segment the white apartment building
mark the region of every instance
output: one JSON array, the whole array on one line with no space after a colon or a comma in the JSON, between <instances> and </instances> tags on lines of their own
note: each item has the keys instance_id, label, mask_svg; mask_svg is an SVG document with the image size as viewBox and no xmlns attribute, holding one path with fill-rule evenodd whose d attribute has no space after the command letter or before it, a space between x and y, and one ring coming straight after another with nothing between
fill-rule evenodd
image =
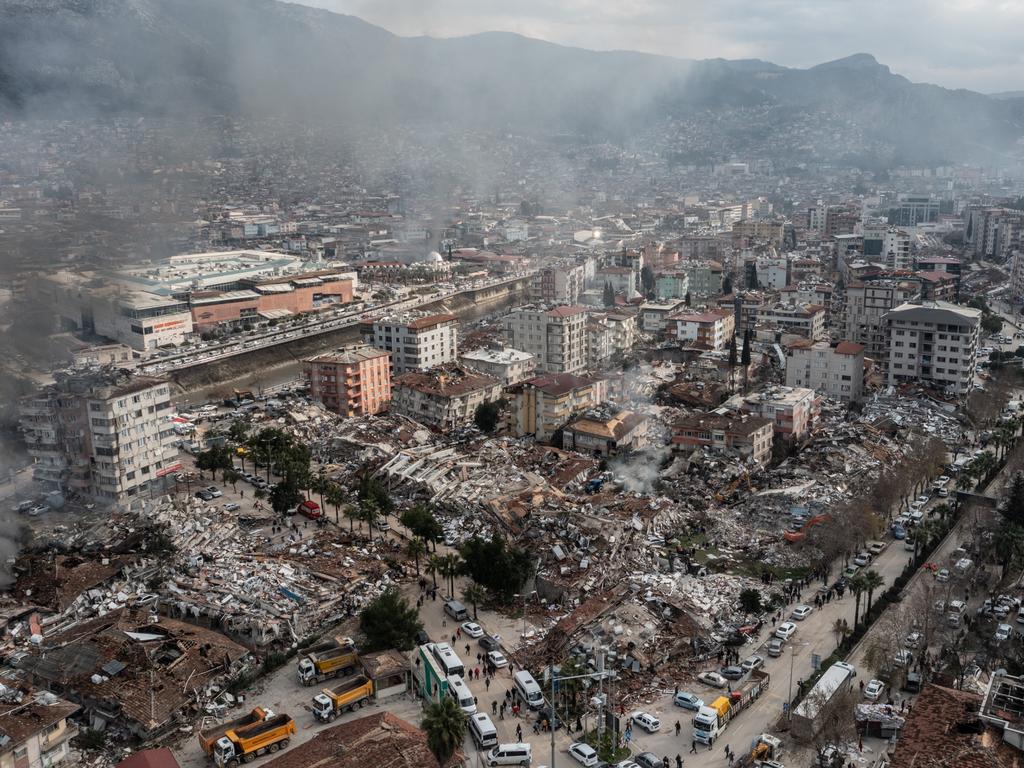
<instances>
[{"instance_id":1,"label":"white apartment building","mask_svg":"<svg viewBox=\"0 0 1024 768\"><path fill-rule=\"evenodd\" d=\"M674 315L669 318L666 325L665 334L667 339L674 339L682 343L691 343L710 350L723 350L728 346L735 333L735 317L725 310L700 313L689 313Z\"/></svg>"},{"instance_id":2,"label":"white apartment building","mask_svg":"<svg viewBox=\"0 0 1024 768\"><path fill-rule=\"evenodd\" d=\"M544 304L555 305L574 305L580 302L586 284L586 267L582 264L542 266L534 275L531 282L531 294L533 301Z\"/></svg>"},{"instance_id":3,"label":"white apartment building","mask_svg":"<svg viewBox=\"0 0 1024 768\"><path fill-rule=\"evenodd\" d=\"M855 402L861 399L863 392L865 346L854 342L841 342L833 346L824 341L812 342L801 341L790 348L786 363L786 386L809 388L832 399L844 402Z\"/></svg>"},{"instance_id":4,"label":"white apartment building","mask_svg":"<svg viewBox=\"0 0 1024 768\"><path fill-rule=\"evenodd\" d=\"M478 407L483 403L496 401L501 398L503 390L501 382L491 377L464 370L455 366L443 366L428 372L410 372L396 378L393 383L390 411L410 418L422 424L440 429L451 429L472 423Z\"/></svg>"},{"instance_id":5,"label":"white apartment building","mask_svg":"<svg viewBox=\"0 0 1024 768\"><path fill-rule=\"evenodd\" d=\"M166 380L150 377L126 377L103 373L88 373L78 376L62 377L57 383L21 401L20 420L29 452L35 460L34 476L45 488L76 491L99 499L121 501L145 492L162 477L181 468L170 418L172 411L169 385Z\"/></svg>"},{"instance_id":6,"label":"white apartment building","mask_svg":"<svg viewBox=\"0 0 1024 768\"><path fill-rule=\"evenodd\" d=\"M506 386L518 383L533 376L536 366L536 361L533 355L525 352L507 347L499 343L490 346L461 353L460 360L463 365L498 380Z\"/></svg>"},{"instance_id":7,"label":"white apartment building","mask_svg":"<svg viewBox=\"0 0 1024 768\"><path fill-rule=\"evenodd\" d=\"M561 306L550 309L532 306L528 306L515 309L502 319L506 343L513 348L529 353L535 357L537 371L552 373L572 373L583 370L586 366L586 336L585 331L587 310L580 306Z\"/></svg>"},{"instance_id":8,"label":"white apartment building","mask_svg":"<svg viewBox=\"0 0 1024 768\"><path fill-rule=\"evenodd\" d=\"M887 313L885 319L889 347L888 364L888 384L894 385L906 382L929 381L963 397L971 390L975 369L981 314L980 310L940 301L932 302L903 304Z\"/></svg>"},{"instance_id":9,"label":"white apartment building","mask_svg":"<svg viewBox=\"0 0 1024 768\"><path fill-rule=\"evenodd\" d=\"M457 316L450 314L438 314L414 319L408 316L378 318L373 322L371 340L373 346L391 353L393 375L398 375L410 371L423 371L441 365L455 362L457 358Z\"/></svg>"},{"instance_id":10,"label":"white apartment building","mask_svg":"<svg viewBox=\"0 0 1024 768\"><path fill-rule=\"evenodd\" d=\"M888 360L888 353L884 315L892 309L920 296L920 286L918 282L908 280L884 279L865 282L854 281L848 284L845 291L844 311L838 334L840 338L865 345L867 356L884 365Z\"/></svg>"},{"instance_id":11,"label":"white apartment building","mask_svg":"<svg viewBox=\"0 0 1024 768\"><path fill-rule=\"evenodd\" d=\"M193 321L188 302L143 292L125 293L101 293L94 296L92 304L93 329L96 334L127 345L139 351L149 351L164 346L181 344L193 331Z\"/></svg>"},{"instance_id":12,"label":"white apartment building","mask_svg":"<svg viewBox=\"0 0 1024 768\"><path fill-rule=\"evenodd\" d=\"M765 325L774 326L791 333L795 333L815 341L824 339L826 335L825 318L825 308L819 305L787 304L780 303L761 308L758 313L758 322Z\"/></svg>"}]
</instances>

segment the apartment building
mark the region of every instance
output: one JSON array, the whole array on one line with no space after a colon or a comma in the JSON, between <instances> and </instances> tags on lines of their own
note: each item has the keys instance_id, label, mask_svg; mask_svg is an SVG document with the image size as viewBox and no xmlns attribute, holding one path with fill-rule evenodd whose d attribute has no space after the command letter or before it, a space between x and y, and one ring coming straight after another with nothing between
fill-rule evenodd
<instances>
[{"instance_id":1,"label":"apartment building","mask_svg":"<svg viewBox=\"0 0 1024 768\"><path fill-rule=\"evenodd\" d=\"M373 346L391 353L392 372L396 376L409 371L423 371L442 365L455 362L457 358L457 335L458 317L451 314L437 314L418 318L408 316L391 316L373 320L371 336Z\"/></svg>"},{"instance_id":2,"label":"apartment building","mask_svg":"<svg viewBox=\"0 0 1024 768\"><path fill-rule=\"evenodd\" d=\"M705 260L701 261L681 261L676 269L687 276L688 289L692 296L699 297L714 296L722 293L722 288L724 272L721 263L716 261Z\"/></svg>"},{"instance_id":3,"label":"apartment building","mask_svg":"<svg viewBox=\"0 0 1024 768\"><path fill-rule=\"evenodd\" d=\"M722 350L728 346L735 332L735 320L731 313L719 311L677 314L670 316L666 322L665 337L669 339L711 350Z\"/></svg>"},{"instance_id":4,"label":"apartment building","mask_svg":"<svg viewBox=\"0 0 1024 768\"><path fill-rule=\"evenodd\" d=\"M660 302L668 300L685 298L689 290L689 281L685 271L673 271L656 273L655 286L655 299Z\"/></svg>"},{"instance_id":5,"label":"apartment building","mask_svg":"<svg viewBox=\"0 0 1024 768\"><path fill-rule=\"evenodd\" d=\"M778 303L761 309L758 314L758 320L760 324L778 328L785 332L799 335L814 341L824 339L826 335L825 308L819 305L805 304L786 304Z\"/></svg>"},{"instance_id":6,"label":"apartment building","mask_svg":"<svg viewBox=\"0 0 1024 768\"><path fill-rule=\"evenodd\" d=\"M648 417L644 414L626 410L621 410L611 414L589 412L574 420L562 430L562 449L576 451L590 455L606 457L641 449L647 444L647 431Z\"/></svg>"},{"instance_id":7,"label":"apartment building","mask_svg":"<svg viewBox=\"0 0 1024 768\"><path fill-rule=\"evenodd\" d=\"M586 267L580 263L569 265L554 265L542 267L534 275L531 282L531 299L537 303L551 305L575 305L580 302L585 286Z\"/></svg>"},{"instance_id":8,"label":"apartment building","mask_svg":"<svg viewBox=\"0 0 1024 768\"><path fill-rule=\"evenodd\" d=\"M837 335L841 338L865 345L865 355L884 365L888 359L888 350L884 315L894 308L919 297L920 285L917 281L892 278L867 281L852 281L846 286L844 309Z\"/></svg>"},{"instance_id":9,"label":"apartment building","mask_svg":"<svg viewBox=\"0 0 1024 768\"><path fill-rule=\"evenodd\" d=\"M894 227L883 227L865 227L863 235L863 254L868 261L884 263L888 269L897 270L913 270L913 259L911 251L911 235L905 231Z\"/></svg>"},{"instance_id":10,"label":"apartment building","mask_svg":"<svg viewBox=\"0 0 1024 768\"><path fill-rule=\"evenodd\" d=\"M57 766L74 764L69 742L80 733L76 724L67 718L79 710L79 706L47 691L27 688L23 682L9 680L4 682L3 693L0 693L0 734L4 735L0 747L0 768L29 768L33 766Z\"/></svg>"},{"instance_id":11,"label":"apartment building","mask_svg":"<svg viewBox=\"0 0 1024 768\"><path fill-rule=\"evenodd\" d=\"M689 451L699 448L707 448L748 459L762 467L770 460L774 433L773 420L742 413L712 412L691 414L677 421L673 426L672 444L674 449Z\"/></svg>"},{"instance_id":12,"label":"apartment building","mask_svg":"<svg viewBox=\"0 0 1024 768\"><path fill-rule=\"evenodd\" d=\"M580 306L561 306L550 309L537 306L526 306L515 309L503 318L504 339L509 346L533 355L536 361L536 369L541 372L560 373L572 373L583 370L586 365L586 331L587 310Z\"/></svg>"},{"instance_id":13,"label":"apartment building","mask_svg":"<svg viewBox=\"0 0 1024 768\"><path fill-rule=\"evenodd\" d=\"M623 266L611 266L598 269L595 278L596 287L602 288L606 285L610 285L614 294L623 296L628 300L639 295L636 285L636 277L632 268Z\"/></svg>"},{"instance_id":14,"label":"apartment building","mask_svg":"<svg viewBox=\"0 0 1024 768\"><path fill-rule=\"evenodd\" d=\"M685 302L681 300L671 300L663 302L650 302L642 304L639 309L639 316L641 327L644 333L655 335L664 333L668 324L668 319L676 313L685 310Z\"/></svg>"},{"instance_id":15,"label":"apartment building","mask_svg":"<svg viewBox=\"0 0 1024 768\"><path fill-rule=\"evenodd\" d=\"M101 500L122 501L150 490L151 484L162 485L161 478L181 468L170 418L172 410L169 385L166 380L143 376L133 377L106 372L90 372L71 376L58 374L56 382L20 402L20 423L30 455L34 458L34 477L44 488L78 492Z\"/></svg>"},{"instance_id":16,"label":"apartment building","mask_svg":"<svg viewBox=\"0 0 1024 768\"><path fill-rule=\"evenodd\" d=\"M772 420L774 433L782 436L787 439L799 439L809 433L816 421L819 402L813 389L801 387L778 386L750 395L735 395L722 404L722 408L738 413L745 413Z\"/></svg>"},{"instance_id":17,"label":"apartment building","mask_svg":"<svg viewBox=\"0 0 1024 768\"><path fill-rule=\"evenodd\" d=\"M930 382L960 396L965 396L972 388L982 311L945 302L904 303L884 316L888 341L888 384L893 385L908 382Z\"/></svg>"},{"instance_id":18,"label":"apartment building","mask_svg":"<svg viewBox=\"0 0 1024 768\"><path fill-rule=\"evenodd\" d=\"M391 399L391 366L389 353L367 345L359 345L324 354L305 360L304 365L312 399L323 404L327 409L347 418L358 416L376 414L386 410Z\"/></svg>"},{"instance_id":19,"label":"apartment building","mask_svg":"<svg viewBox=\"0 0 1024 768\"><path fill-rule=\"evenodd\" d=\"M496 343L481 348L462 353L459 359L463 365L498 380L506 386L518 383L533 376L537 362L532 354L507 347L500 343Z\"/></svg>"},{"instance_id":20,"label":"apartment building","mask_svg":"<svg viewBox=\"0 0 1024 768\"><path fill-rule=\"evenodd\" d=\"M805 341L792 345L788 352L786 364L786 385L790 387L801 387L814 389L817 393L841 402L858 402L863 395L865 350L864 345L846 341L833 345L823 341Z\"/></svg>"},{"instance_id":21,"label":"apartment building","mask_svg":"<svg viewBox=\"0 0 1024 768\"><path fill-rule=\"evenodd\" d=\"M603 402L608 394L606 381L579 377L571 374L549 374L535 377L524 382L509 390L510 405L509 416L509 428L513 435L520 437L531 435L541 442L549 440L554 433L568 423L572 417Z\"/></svg>"},{"instance_id":22,"label":"apartment building","mask_svg":"<svg viewBox=\"0 0 1024 768\"><path fill-rule=\"evenodd\" d=\"M496 379L469 371L454 365L445 365L426 372L409 372L394 378L390 411L410 418L422 424L443 430L456 428L472 423L478 407L483 403L496 401L501 398L503 390L501 382Z\"/></svg>"}]
</instances>

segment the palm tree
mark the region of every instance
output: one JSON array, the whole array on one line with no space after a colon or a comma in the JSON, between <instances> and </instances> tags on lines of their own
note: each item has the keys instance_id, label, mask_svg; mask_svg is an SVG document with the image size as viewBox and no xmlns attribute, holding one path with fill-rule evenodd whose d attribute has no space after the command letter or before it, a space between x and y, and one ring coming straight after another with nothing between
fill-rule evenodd
<instances>
[{"instance_id":1,"label":"palm tree","mask_svg":"<svg viewBox=\"0 0 1024 768\"><path fill-rule=\"evenodd\" d=\"M444 573L449 582L449 594L455 595L454 581L463 563L462 559L456 554L448 554L443 557L444 567Z\"/></svg>"},{"instance_id":2,"label":"palm tree","mask_svg":"<svg viewBox=\"0 0 1024 768\"><path fill-rule=\"evenodd\" d=\"M414 558L417 579L420 575L420 556L426 553L426 547L422 539L418 537L414 537L409 542L407 548L407 553Z\"/></svg>"},{"instance_id":3,"label":"palm tree","mask_svg":"<svg viewBox=\"0 0 1024 768\"><path fill-rule=\"evenodd\" d=\"M357 505L347 504L342 512L346 518L349 519L350 525L350 533L354 533L354 523L357 521L361 521L361 513Z\"/></svg>"},{"instance_id":4,"label":"palm tree","mask_svg":"<svg viewBox=\"0 0 1024 768\"><path fill-rule=\"evenodd\" d=\"M324 508L324 499L325 493L331 484L325 477L323 468L321 468L318 474L310 479L310 490L318 494L321 508Z\"/></svg>"},{"instance_id":5,"label":"palm tree","mask_svg":"<svg viewBox=\"0 0 1024 768\"><path fill-rule=\"evenodd\" d=\"M436 591L437 588L437 575L444 573L444 564L441 556L434 554L428 558L426 565L426 572L432 576L433 587Z\"/></svg>"},{"instance_id":6,"label":"palm tree","mask_svg":"<svg viewBox=\"0 0 1024 768\"><path fill-rule=\"evenodd\" d=\"M346 494L343 488L336 483L330 483L326 490L325 499L328 504L334 507L335 513L335 522L340 523L339 509L346 499Z\"/></svg>"},{"instance_id":7,"label":"palm tree","mask_svg":"<svg viewBox=\"0 0 1024 768\"><path fill-rule=\"evenodd\" d=\"M376 503L372 499L368 498L360 501L358 506L359 516L359 520L367 522L369 530L370 542L372 546L373 540L373 527L378 515L378 509Z\"/></svg>"},{"instance_id":8,"label":"palm tree","mask_svg":"<svg viewBox=\"0 0 1024 768\"><path fill-rule=\"evenodd\" d=\"M467 586L463 592L463 599L473 607L474 621L478 620L478 604L483 602L487 596L486 590L481 586L474 582Z\"/></svg>"},{"instance_id":9,"label":"palm tree","mask_svg":"<svg viewBox=\"0 0 1024 768\"><path fill-rule=\"evenodd\" d=\"M464 742L466 733L466 716L456 700L449 696L444 696L440 701L429 704L425 711L421 726L426 734L429 748L440 764L444 765Z\"/></svg>"},{"instance_id":10,"label":"palm tree","mask_svg":"<svg viewBox=\"0 0 1024 768\"><path fill-rule=\"evenodd\" d=\"M865 619L870 612L874 592L885 585L885 579L876 571L872 569L866 572L863 576L864 580L864 587L867 593L867 602L865 612Z\"/></svg>"},{"instance_id":11,"label":"palm tree","mask_svg":"<svg viewBox=\"0 0 1024 768\"><path fill-rule=\"evenodd\" d=\"M865 591L866 587L863 574L858 573L849 580L848 587L855 597L855 613L854 628L858 626L860 614L860 605L862 593Z\"/></svg>"}]
</instances>

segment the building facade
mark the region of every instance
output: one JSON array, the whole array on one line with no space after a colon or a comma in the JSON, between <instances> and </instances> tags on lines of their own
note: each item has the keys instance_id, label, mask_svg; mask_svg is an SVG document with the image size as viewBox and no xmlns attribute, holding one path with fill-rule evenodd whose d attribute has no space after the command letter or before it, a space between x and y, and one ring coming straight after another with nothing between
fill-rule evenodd
<instances>
[{"instance_id":1,"label":"building facade","mask_svg":"<svg viewBox=\"0 0 1024 768\"><path fill-rule=\"evenodd\" d=\"M348 418L379 413L386 410L391 399L391 366L389 353L369 346L363 345L320 355L304 361L305 372L310 386L310 395L312 399L323 404L327 409Z\"/></svg>"},{"instance_id":2,"label":"building facade","mask_svg":"<svg viewBox=\"0 0 1024 768\"><path fill-rule=\"evenodd\" d=\"M580 306L561 306L551 309L529 306L515 309L503 318L503 326L506 343L511 347L530 354L536 359L536 369L541 372L558 373L573 373L584 370L586 365L586 332L587 310Z\"/></svg>"},{"instance_id":3,"label":"building facade","mask_svg":"<svg viewBox=\"0 0 1024 768\"><path fill-rule=\"evenodd\" d=\"M392 372L395 376L412 371L424 371L440 365L454 363L457 358L457 335L458 317L451 314L437 314L413 319L407 316L379 318L373 321L371 335L373 347L391 353Z\"/></svg>"},{"instance_id":4,"label":"building facade","mask_svg":"<svg viewBox=\"0 0 1024 768\"><path fill-rule=\"evenodd\" d=\"M717 311L718 312L690 313L673 315L667 320L665 334L667 339L673 339L685 344L693 344L709 350L722 350L728 346L735 333L735 321L733 315L727 312Z\"/></svg>"},{"instance_id":5,"label":"building facade","mask_svg":"<svg viewBox=\"0 0 1024 768\"><path fill-rule=\"evenodd\" d=\"M723 404L722 408L738 413L745 413L772 420L774 433L788 439L799 439L808 434L815 424L818 408L818 398L811 388L782 386L771 388L761 392L748 395L737 394Z\"/></svg>"},{"instance_id":6,"label":"building facade","mask_svg":"<svg viewBox=\"0 0 1024 768\"><path fill-rule=\"evenodd\" d=\"M78 492L101 500L122 501L146 492L166 475L181 468L174 431L170 419L172 406L168 381L151 377L128 377L117 374L92 372L79 375L59 377L56 383L20 403L20 422L30 455L34 458L34 477L44 488Z\"/></svg>"},{"instance_id":7,"label":"building facade","mask_svg":"<svg viewBox=\"0 0 1024 768\"><path fill-rule=\"evenodd\" d=\"M906 303L892 310L884 317L889 343L888 366L888 384L893 385L911 382L930 382L960 396L970 393L974 377L981 316L980 310L943 302L918 303Z\"/></svg>"},{"instance_id":8,"label":"building facade","mask_svg":"<svg viewBox=\"0 0 1024 768\"><path fill-rule=\"evenodd\" d=\"M675 449L689 451L699 448L709 448L750 460L760 466L767 464L771 457L773 434L773 420L744 414L711 412L690 414L673 424L672 444Z\"/></svg>"},{"instance_id":9,"label":"building facade","mask_svg":"<svg viewBox=\"0 0 1024 768\"><path fill-rule=\"evenodd\" d=\"M790 387L804 387L813 389L821 395L843 402L858 402L863 394L865 349L863 345L853 342L841 342L835 345L822 341L812 343L804 342L790 346L786 363L786 385Z\"/></svg>"},{"instance_id":10,"label":"building facade","mask_svg":"<svg viewBox=\"0 0 1024 768\"><path fill-rule=\"evenodd\" d=\"M536 361L532 354L496 344L462 353L460 360L463 365L498 380L505 386L518 383L533 376L536 366Z\"/></svg>"},{"instance_id":11,"label":"building facade","mask_svg":"<svg viewBox=\"0 0 1024 768\"><path fill-rule=\"evenodd\" d=\"M80 709L77 705L46 691L19 690L19 699L13 699L4 706L7 711L0 715L0 730L6 738L0 746L0 768L30 768L34 766L70 766L74 764L69 742L80 733L76 724L67 718Z\"/></svg>"},{"instance_id":12,"label":"building facade","mask_svg":"<svg viewBox=\"0 0 1024 768\"><path fill-rule=\"evenodd\" d=\"M757 315L759 323L779 328L789 333L794 333L814 341L823 340L826 336L825 307L819 305L787 304L781 303L762 308Z\"/></svg>"},{"instance_id":13,"label":"building facade","mask_svg":"<svg viewBox=\"0 0 1024 768\"><path fill-rule=\"evenodd\" d=\"M406 416L422 424L444 430L472 424L478 407L483 403L496 401L501 398L503 390L501 382L494 378L470 372L453 365L446 365L424 372L410 372L394 378L390 412Z\"/></svg>"},{"instance_id":14,"label":"building facade","mask_svg":"<svg viewBox=\"0 0 1024 768\"><path fill-rule=\"evenodd\" d=\"M539 441L546 442L559 429L568 423L571 418L583 411L600 405L606 398L607 386L605 381L579 377L571 374L540 375L528 380L510 390L509 429L514 436L521 437L531 435Z\"/></svg>"},{"instance_id":15,"label":"building facade","mask_svg":"<svg viewBox=\"0 0 1024 768\"><path fill-rule=\"evenodd\" d=\"M647 416L633 411L623 410L607 417L596 414L587 414L573 421L562 430L562 447L566 450L572 450L595 456L611 456L644 448L647 441Z\"/></svg>"}]
</instances>

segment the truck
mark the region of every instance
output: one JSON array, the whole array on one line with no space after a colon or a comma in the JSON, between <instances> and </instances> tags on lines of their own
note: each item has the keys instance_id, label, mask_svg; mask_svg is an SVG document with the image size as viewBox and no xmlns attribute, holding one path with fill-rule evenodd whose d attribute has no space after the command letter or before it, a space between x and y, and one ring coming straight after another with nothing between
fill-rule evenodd
<instances>
[{"instance_id":1,"label":"truck","mask_svg":"<svg viewBox=\"0 0 1024 768\"><path fill-rule=\"evenodd\" d=\"M748 768L752 766L758 766L771 765L773 760L776 765L780 761L784 750L783 743L778 737L763 732L752 742L749 751L740 755L734 764L735 768Z\"/></svg>"},{"instance_id":2,"label":"truck","mask_svg":"<svg viewBox=\"0 0 1024 768\"><path fill-rule=\"evenodd\" d=\"M369 699L373 692L373 684L368 678L358 673L346 679L334 687L325 689L313 698L313 714L320 722L329 722L335 720L340 713L362 707Z\"/></svg>"},{"instance_id":3,"label":"truck","mask_svg":"<svg viewBox=\"0 0 1024 768\"><path fill-rule=\"evenodd\" d=\"M844 662L836 662L825 671L799 704L794 708L791 718L791 731L796 738L809 741L814 738L820 726L821 715L852 686L852 679L857 675L853 666Z\"/></svg>"},{"instance_id":4,"label":"truck","mask_svg":"<svg viewBox=\"0 0 1024 768\"><path fill-rule=\"evenodd\" d=\"M263 754L274 753L281 749L287 748L290 742L290 737L296 733L295 721L288 714L281 714L269 718L240 730L229 729L216 743L214 750L214 761L218 768L235 768L242 762L248 763Z\"/></svg>"},{"instance_id":5,"label":"truck","mask_svg":"<svg viewBox=\"0 0 1024 768\"><path fill-rule=\"evenodd\" d=\"M751 672L749 678L737 689L712 701L710 705L701 707L693 719L693 739L709 745L724 731L730 721L751 705L770 685L770 675L767 671L758 669Z\"/></svg>"},{"instance_id":6,"label":"truck","mask_svg":"<svg viewBox=\"0 0 1024 768\"><path fill-rule=\"evenodd\" d=\"M346 637L336 637L312 647L301 653L301 657L297 668L298 681L305 686L310 686L341 675L348 676L356 672L359 666L359 661L355 646L352 640Z\"/></svg>"},{"instance_id":7,"label":"truck","mask_svg":"<svg viewBox=\"0 0 1024 768\"><path fill-rule=\"evenodd\" d=\"M273 711L257 707L247 714L235 719L217 724L199 731L198 736L200 747L207 756L212 757L217 742L230 730L241 731L249 726L262 722L273 715Z\"/></svg>"}]
</instances>

